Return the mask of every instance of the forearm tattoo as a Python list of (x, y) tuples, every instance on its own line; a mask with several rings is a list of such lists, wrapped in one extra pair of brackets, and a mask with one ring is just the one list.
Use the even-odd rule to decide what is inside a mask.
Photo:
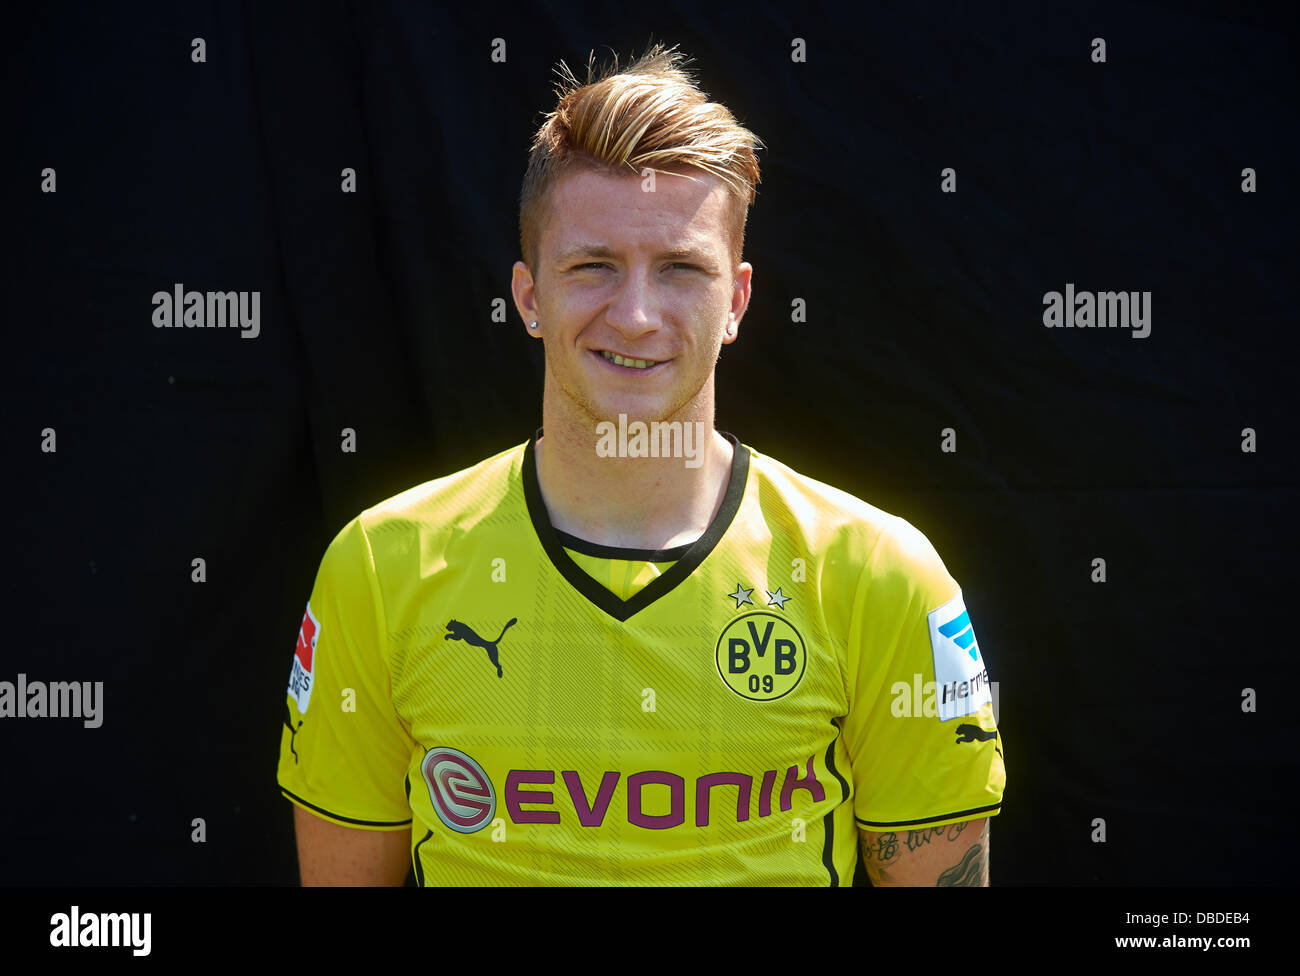
[[(901, 855), (914, 852), (940, 839), (955, 843), (969, 825), (969, 821), (941, 827), (907, 831), (875, 834), (870, 842), (861, 843), (864, 862), (873, 885), (896, 881), (890, 869), (900, 861)], [(986, 820), (982, 832), (965, 851), (957, 862), (941, 872), (936, 882), (937, 886), (982, 886), (988, 884), (988, 838), (989, 826)]]

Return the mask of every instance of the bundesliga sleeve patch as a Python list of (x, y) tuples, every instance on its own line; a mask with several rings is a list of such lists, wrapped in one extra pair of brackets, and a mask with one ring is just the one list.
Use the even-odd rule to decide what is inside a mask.
[(314, 616), (308, 602), (299, 633), (288, 688), (288, 695), (294, 699), (299, 713), (303, 714), (307, 711), (313, 684), (314, 657), (320, 629), (319, 623)]
[(960, 592), (950, 601), (927, 615), (931, 647), (933, 654), (938, 717), (942, 722), (970, 714), (992, 700), (988, 673), (979, 650), (970, 619)]

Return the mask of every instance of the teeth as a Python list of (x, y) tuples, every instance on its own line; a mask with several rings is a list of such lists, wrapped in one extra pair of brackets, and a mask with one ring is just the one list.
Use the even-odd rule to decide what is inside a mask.
[(602, 351), (602, 356), (618, 365), (640, 369), (645, 369), (657, 365), (658, 361), (650, 361), (639, 359), (634, 359), (622, 357), (608, 351)]

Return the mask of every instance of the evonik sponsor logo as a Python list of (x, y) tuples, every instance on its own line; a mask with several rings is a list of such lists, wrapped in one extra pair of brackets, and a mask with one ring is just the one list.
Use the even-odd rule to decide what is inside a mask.
[[(576, 770), (562, 770), (558, 774), (569, 801), (567, 805), (556, 799), (556, 790), (537, 788), (556, 786), (557, 770), (508, 770), (501, 798), (506, 814), (514, 824), (560, 824), (563, 817), (575, 817), (582, 827), (601, 827), (620, 794), (619, 806), (625, 805), (628, 824), (650, 830), (670, 829), (686, 825), (688, 799), (692, 799), (692, 821), (696, 827), (708, 826), (715, 815), (730, 821), (731, 799), (734, 795), (735, 823), (772, 816), (774, 804), (782, 813), (792, 810), (796, 791), (805, 791), (814, 803), (824, 802), (827, 794), (814, 769), (815, 757), (809, 757), (802, 767), (794, 764), (783, 770), (766, 770), (759, 776), (724, 770), (700, 776), (690, 785), (684, 776), (664, 770), (642, 770), (625, 776), (617, 771), (605, 771), (598, 784), (587, 785)], [(498, 792), (485, 768), (465, 752), (449, 747), (437, 747), (428, 751), (420, 766), (434, 811), (445, 826), (459, 833), (474, 833), (492, 822), (498, 807)], [(720, 795), (715, 803), (714, 790), (722, 787), (735, 788)], [(665, 813), (649, 813), (647, 807), (662, 810), (667, 800)]]

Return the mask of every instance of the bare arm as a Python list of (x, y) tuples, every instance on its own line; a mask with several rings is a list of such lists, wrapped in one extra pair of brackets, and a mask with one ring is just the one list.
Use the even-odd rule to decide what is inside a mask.
[(303, 886), (349, 885), (403, 886), (411, 866), (410, 847), (411, 829), (387, 831), (343, 827), (313, 814), (294, 804), (294, 818), (301, 878)]
[(860, 829), (860, 841), (865, 866), (873, 886), (988, 886), (989, 844), (989, 817), (933, 828), (892, 832), (877, 832)]

